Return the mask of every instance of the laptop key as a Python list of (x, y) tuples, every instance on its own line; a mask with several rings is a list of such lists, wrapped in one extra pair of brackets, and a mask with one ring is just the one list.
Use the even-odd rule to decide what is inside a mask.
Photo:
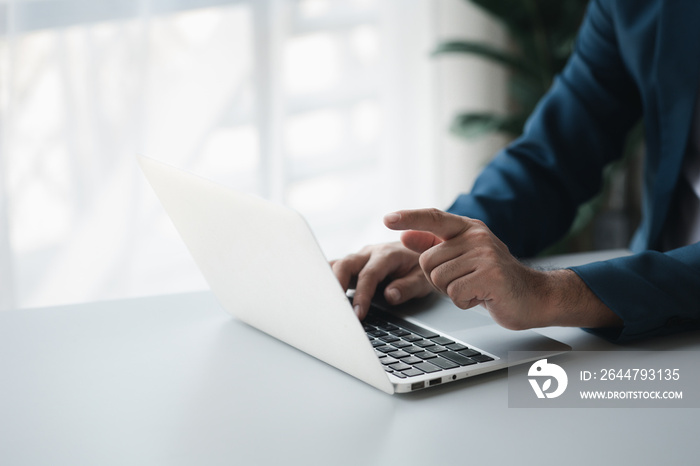
[(388, 355), (397, 359), (405, 358), (406, 357), (410, 356), (410, 354), (401, 350), (396, 350), (398, 351), (395, 351), (388, 353)]
[(422, 339), (424, 340), (421, 340), (413, 342), (414, 344), (415, 345), (423, 348), (436, 345), (432, 342), (433, 341)]
[(430, 359), (438, 357), (436, 356), (437, 355), (427, 351), (426, 351), (422, 351), (424, 352), (417, 353), (414, 355), (422, 359)]
[(386, 357), (380, 359), (380, 361), (383, 365), (388, 366), (396, 363), (400, 361), (396, 359), (385, 355)]
[(406, 358), (403, 358), (401, 361), (406, 364), (410, 364), (415, 365), (415, 364), (423, 362), (423, 360), (413, 355)]
[(457, 343), (451, 343), (453, 344), (449, 344), (445, 345), (447, 348), (453, 351), (456, 351), (468, 349), (467, 347), (461, 344)]
[(404, 371), (412, 368), (412, 366), (405, 364), (402, 362), (398, 362), (388, 367), (390, 367), (396, 371)]
[(385, 345), (386, 343), (380, 340), (372, 340), (371, 342), (373, 347), (377, 347)]
[(471, 357), (479, 355), (481, 355), (481, 353), (472, 349), (465, 349), (467, 350), (462, 350), (458, 351), (459, 353), (460, 354), (467, 357)]
[(493, 358), (486, 355), (480, 354), (481, 355), (474, 356), (470, 358), (480, 363), (494, 360)]
[(440, 353), (448, 351), (445, 347), (437, 345), (433, 346), (431, 346), (424, 348), (428, 351), (434, 353)]
[(390, 343), (396, 341), (400, 340), (399, 339), (398, 337), (391, 335), (387, 335), (379, 337), (380, 340), (386, 342), (386, 343)]
[(391, 345), (397, 348), (402, 349), (406, 347), (412, 346), (411, 343), (401, 340), (397, 341), (391, 342)]
[(439, 336), (441, 337), (433, 338), (430, 340), (439, 345), (446, 346), (446, 345), (455, 343), (454, 341), (449, 339), (445, 337)]
[(390, 332), (391, 331), (400, 329), (398, 327), (394, 325), (389, 323), (387, 323), (383, 324), (377, 325), (378, 328), (384, 331)]
[(392, 375), (402, 379), (407, 378), (407, 376), (400, 372), (395, 372), (397, 371), (393, 372), (392, 371)]
[(465, 366), (469, 365), (476, 364), (476, 361), (470, 358), (461, 355), (455, 352), (448, 352), (450, 351), (439, 354), (441, 356), (450, 360), (460, 365), (461, 366)]
[(403, 339), (407, 341), (412, 342), (418, 341), (423, 339), (423, 338), (417, 335), (409, 333), (405, 334), (407, 335), (402, 336), (402, 340)]
[(415, 368), (411, 368), (411, 369), (401, 372), (403, 374), (410, 377), (421, 375), (425, 372)]
[(436, 358), (430, 360), (431, 363), (440, 367), (444, 369), (450, 369), (455, 368), (460, 366), (458, 364), (448, 360), (440, 357), (436, 357)]
[(424, 349), (416, 346), (407, 346), (409, 347), (402, 348), (402, 350), (410, 354), (413, 354), (418, 353), (424, 351)]
[(380, 346), (374, 349), (383, 353), (389, 353), (397, 350), (393, 346), (387, 345), (383, 345), (385, 346)]
[(440, 370), (439, 366), (434, 365), (429, 362), (420, 362), (422, 363), (415, 364), (414, 367), (419, 369), (427, 373), (430, 373), (435, 372)]

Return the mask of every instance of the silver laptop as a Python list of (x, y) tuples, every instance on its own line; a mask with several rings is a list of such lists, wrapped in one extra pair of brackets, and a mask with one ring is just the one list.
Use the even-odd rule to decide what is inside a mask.
[(139, 160), (142, 169), (215, 295), (226, 310), (240, 320), (389, 394), (409, 392), (477, 375), (528, 361), (508, 359), (508, 351), (537, 351), (540, 358), (567, 352), (571, 347), (531, 331), (510, 331), (496, 325), (484, 309), (460, 310), (447, 299), (437, 294), (394, 308), (377, 303), (365, 321), (359, 321), (305, 220), (297, 212), (285, 207), (223, 186), (172, 166), (141, 156)]

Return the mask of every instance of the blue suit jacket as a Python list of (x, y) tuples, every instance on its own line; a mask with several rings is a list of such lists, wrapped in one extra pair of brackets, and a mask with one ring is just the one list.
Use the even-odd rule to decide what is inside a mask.
[(576, 48), (568, 64), (530, 118), (523, 136), (497, 155), (477, 179), (471, 192), (458, 198), (448, 211), (483, 220), (516, 256), (532, 256), (563, 236), (570, 226), (579, 205), (601, 190), (603, 167), (622, 155), (625, 138), (632, 126), (643, 117), (647, 148), (644, 177), (643, 220), (632, 241), (633, 256), (573, 268), (599, 298), (624, 320), (624, 329), (601, 329), (597, 331), (610, 339), (620, 341), (700, 327), (700, 243), (667, 252), (659, 252), (662, 232), (680, 173), (700, 80), (700, 0), (592, 0), (578, 36)]

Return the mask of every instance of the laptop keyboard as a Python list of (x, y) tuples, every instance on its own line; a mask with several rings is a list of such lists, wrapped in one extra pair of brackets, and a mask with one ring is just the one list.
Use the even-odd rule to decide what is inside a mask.
[(373, 308), (362, 323), (366, 333), (372, 344), (376, 353), (387, 372), (399, 378), (407, 378), (454, 368), (482, 363), (495, 359), (475, 349), (417, 325)]

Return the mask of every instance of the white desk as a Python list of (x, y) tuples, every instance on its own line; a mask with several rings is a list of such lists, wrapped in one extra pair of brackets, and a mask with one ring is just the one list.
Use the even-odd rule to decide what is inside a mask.
[[(239, 322), (224, 312), (209, 292), (0, 313), (0, 465), (213, 465), (306, 464), (343, 465), (430, 464), (439, 460), (462, 464), (697, 464), (696, 438), (700, 425), (700, 412), (691, 409), (512, 409), (507, 407), (507, 373), (502, 371), (408, 395), (389, 396)], [(601, 350), (618, 348), (580, 330), (559, 328), (543, 331), (578, 350)], [(700, 334), (695, 333), (636, 344), (634, 348), (699, 350)]]

